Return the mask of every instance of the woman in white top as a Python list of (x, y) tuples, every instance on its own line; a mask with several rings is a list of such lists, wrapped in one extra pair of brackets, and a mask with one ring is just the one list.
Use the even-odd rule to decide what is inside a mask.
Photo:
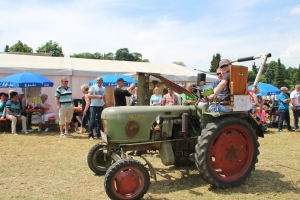
[(48, 121), (49, 117), (55, 117), (56, 114), (53, 112), (51, 103), (48, 99), (48, 95), (44, 94), (41, 94), (41, 104), (40, 102), (39, 107), (43, 109), (43, 114), (39, 123), (39, 127), (38, 132), (40, 132), (42, 128), (42, 123), (45, 123), (46, 125), (45, 133), (46, 131), (47, 133), (50, 129), (49, 127), (49, 123)]
[(255, 86), (253, 88), (253, 92), (250, 94), (253, 95), (249, 98), (251, 98), (252, 106), (253, 104), (252, 110), (252, 114), (255, 112), (256, 108), (256, 107), (260, 107), (260, 104), (259, 103), (257, 94), (259, 93), (259, 88)]
[(138, 87), (134, 87), (136, 88), (133, 90), (135, 90), (134, 94), (131, 95), (130, 102), (130, 106), (136, 106), (137, 104), (138, 91)]
[(162, 99), (162, 95), (160, 93), (160, 89), (157, 87), (155, 87), (153, 91), (153, 94), (150, 99), (150, 106), (161, 106)]

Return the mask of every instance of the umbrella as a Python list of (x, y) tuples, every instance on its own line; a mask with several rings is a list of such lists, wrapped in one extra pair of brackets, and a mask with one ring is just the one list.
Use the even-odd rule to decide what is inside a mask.
[[(19, 73), (8, 76), (0, 80), (0, 88), (25, 88), (25, 97), (27, 97), (26, 91), (26, 88), (43, 87), (53, 87), (53, 82), (51, 81), (47, 78), (39, 74), (27, 72), (22, 72), (24, 73)], [(27, 98), (26, 99), (26, 105), (27, 103)]]
[[(258, 84), (259, 92), (257, 95), (264, 95), (262, 96), (271, 95), (275, 95), (280, 93), (280, 89), (279, 89), (276, 87), (270, 84), (264, 83), (259, 82)], [(251, 86), (248, 86), (248, 90), (252, 90), (253, 85), (249, 85)]]
[(8, 76), (0, 80), (0, 87), (5, 88), (22, 88), (41, 87), (53, 87), (53, 82), (51, 81), (47, 78), (39, 74), (27, 72), (22, 72), (24, 73), (19, 73)]
[[(127, 81), (123, 83), (125, 87), (129, 87), (132, 83), (135, 83), (137, 86), (138, 82), (136, 80), (129, 76), (124, 75), (112, 74), (108, 74), (110, 75), (105, 75), (101, 76), (103, 79), (103, 84), (101, 85), (106, 86), (117, 86), (116, 82), (118, 78), (123, 78), (124, 81)], [(91, 86), (97, 83), (97, 78), (93, 80), (89, 83), (89, 86)]]

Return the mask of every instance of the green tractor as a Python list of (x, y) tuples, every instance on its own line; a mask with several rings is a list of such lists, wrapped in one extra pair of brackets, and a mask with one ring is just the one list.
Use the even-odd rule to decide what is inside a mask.
[[(230, 71), (230, 87), (231, 91), (230, 100), (225, 106), (231, 112), (224, 112), (220, 111), (212, 112), (199, 104), (183, 106), (140, 106), (110, 107), (103, 110), (101, 118), (103, 123), (102, 142), (98, 143), (91, 148), (87, 157), (88, 166), (96, 175), (105, 175), (104, 185), (107, 195), (112, 199), (139, 199), (143, 197), (150, 185), (150, 177), (156, 181), (155, 169), (145, 157), (141, 156), (143, 163), (135, 159), (130, 152), (135, 151), (159, 151), (161, 162), (165, 165), (185, 166), (196, 165), (202, 178), (209, 184), (222, 188), (229, 188), (241, 185), (255, 168), (255, 165), (258, 161), (259, 149), (258, 137), (264, 137), (263, 132), (257, 121), (249, 112), (251, 105), (247, 87), (248, 67), (232, 65)], [(142, 105), (143, 97), (148, 93), (147, 89), (142, 90), (142, 86), (149, 84), (149, 76), (154, 76), (176, 92), (191, 95), (188, 91), (168, 80), (158, 74), (139, 73), (139, 92), (138, 105)], [(240, 62), (261, 58), (261, 65), (254, 85), (256, 85), (265, 63), (269, 54), (232, 60), (231, 62)], [(223, 102), (211, 102), (211, 104), (218, 105)]]

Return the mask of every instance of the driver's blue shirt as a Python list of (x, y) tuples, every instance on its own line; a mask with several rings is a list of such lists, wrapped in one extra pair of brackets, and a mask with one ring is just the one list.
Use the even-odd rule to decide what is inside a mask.
[[(222, 80), (217, 80), (219, 81), (214, 82), (213, 87), (215, 89), (221, 81)], [(224, 90), (224, 87), (219, 93), (219, 94), (223, 94)]]

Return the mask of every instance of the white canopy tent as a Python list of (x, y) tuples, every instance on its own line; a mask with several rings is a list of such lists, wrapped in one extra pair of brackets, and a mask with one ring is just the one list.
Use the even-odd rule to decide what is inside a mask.
[[(139, 62), (121, 61), (86, 59), (63, 57), (36, 56), (26, 55), (0, 53), (0, 67), (1, 71), (0, 74), (11, 74), (25, 71), (29, 71), (45, 75), (54, 75), (89, 76), (93, 77), (108, 74), (124, 74), (130, 76), (135, 77), (137, 72), (159, 73), (166, 78), (172, 81), (195, 82), (197, 78), (198, 71), (189, 69), (175, 64), (163, 64)], [(217, 80), (217, 77), (207, 74), (207, 82), (213, 82)]]
[[(0, 53), (0, 80), (11, 74), (22, 72), (35, 72), (47, 77), (54, 82), (54, 88), (41, 88), (41, 92), (48, 94), (53, 105), (55, 99), (50, 97), (54, 95), (56, 88), (60, 85), (60, 81), (63, 76), (67, 76), (70, 80), (69, 85), (71, 86), (73, 94), (73, 98), (81, 98), (82, 96), (80, 86), (83, 84), (88, 83), (96, 77), (107, 74), (122, 74), (130, 76), (136, 79), (137, 77), (137, 72), (159, 73), (164, 77), (175, 82), (196, 82), (198, 71), (189, 69), (175, 64), (166, 64), (150, 63), (138, 62), (120, 61), (106, 60), (86, 59), (63, 57), (40, 56), (4, 53)], [(207, 74), (206, 79), (207, 82), (215, 82), (218, 77)], [(0, 91), (8, 91), (8, 89), (1, 88)]]

